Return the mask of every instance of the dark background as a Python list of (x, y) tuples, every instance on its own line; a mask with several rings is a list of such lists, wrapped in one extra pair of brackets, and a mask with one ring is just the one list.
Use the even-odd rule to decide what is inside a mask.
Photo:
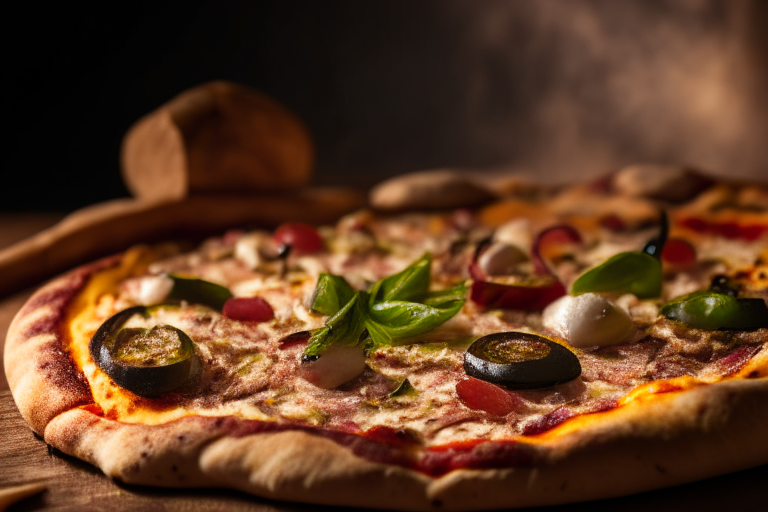
[(119, 177), (118, 156), (121, 137), (134, 121), (186, 88), (212, 79), (227, 79), (254, 86), (280, 100), (306, 120), (318, 144), (316, 183), (369, 186), (385, 177), (410, 170), (444, 166), (471, 168), (500, 167), (553, 180), (577, 180), (596, 176), (636, 161), (682, 162), (722, 175), (768, 180), (768, 5), (760, 0), (596, 1), (584, 0), (488, 1), (287, 1), (219, 2), (199, 6), (189, 2), (2, 2), (0, 9), (3, 71), (0, 211), (66, 211), (107, 199), (129, 195)]

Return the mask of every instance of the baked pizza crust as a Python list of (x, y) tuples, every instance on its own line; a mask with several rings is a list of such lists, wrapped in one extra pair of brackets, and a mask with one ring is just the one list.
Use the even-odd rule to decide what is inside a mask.
[[(764, 347), (736, 379), (640, 398), (614, 410), (579, 417), (541, 435), (528, 438), (529, 463), (506, 469), (460, 469), (436, 478), (399, 465), (378, 462), (370, 455), (372, 442), (358, 436), (302, 427), (265, 427), (266, 423), (234, 417), (189, 416), (157, 426), (117, 422), (101, 416), (83, 375), (68, 356), (61, 323), (68, 306), (93, 273), (121, 264), (117, 255), (85, 266), (59, 277), (35, 293), (13, 321), (6, 341), (5, 370), (15, 400), (25, 420), (52, 446), (95, 465), (111, 477), (127, 483), (172, 487), (229, 487), (273, 499), (320, 504), (412, 510), (459, 510), (550, 505), (624, 495), (684, 483), (744, 469), (768, 462), (768, 377), (768, 350)], [(477, 450), (493, 449), (493, 441), (479, 444)]]
[(756, 466), (768, 460), (768, 448), (763, 441), (768, 435), (768, 387), (764, 379), (724, 382), (599, 414), (583, 428), (561, 435), (554, 435), (536, 446), (539, 462), (533, 467), (479, 470), (458, 470), (436, 478), (403, 467), (373, 462), (354, 454), (353, 450), (327, 438), (301, 430), (240, 435), (247, 420), (192, 416), (157, 426), (121, 423), (100, 417), (82, 407), (59, 415), (45, 428), (45, 441), (100, 468), (109, 476), (127, 483), (172, 487), (230, 487), (271, 499), (331, 505), (359, 506), (404, 510), (469, 510), (549, 505), (614, 497), (685, 483)]

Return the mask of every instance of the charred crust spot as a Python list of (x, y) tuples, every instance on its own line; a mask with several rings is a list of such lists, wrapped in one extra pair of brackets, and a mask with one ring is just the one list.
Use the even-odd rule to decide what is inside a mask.
[(32, 313), (42, 307), (47, 306), (63, 312), (64, 307), (72, 298), (82, 286), (85, 281), (85, 276), (75, 275), (71, 275), (66, 278), (62, 278), (62, 282), (52, 289), (44, 291), (32, 297), (20, 311), (20, 315), (26, 315)]
[(174, 472), (178, 472), (178, 468), (177, 465), (173, 464), (171, 467), (171, 471)]
[(434, 499), (431, 503), (434, 508), (440, 508), (444, 505), (443, 504), (442, 500), (438, 499)]
[(149, 453), (146, 451), (142, 451), (141, 454), (141, 458), (147, 458), (149, 457)]
[(71, 407), (93, 403), (93, 398), (89, 386), (84, 376), (78, 369), (69, 355), (61, 346), (61, 340), (58, 338), (42, 346), (39, 351), (42, 361), (38, 365), (39, 372), (49, 383), (63, 391), (76, 402), (70, 405)]
[(66, 306), (69, 302), (81, 289), (93, 273), (117, 265), (122, 258), (122, 255), (108, 257), (88, 265), (83, 266), (77, 269), (65, 276), (61, 277), (54, 287), (50, 289), (34, 295), (22, 308), (19, 315), (23, 316), (31, 313), (44, 306), (51, 307), (62, 316)]
[(761, 375), (760, 374), (757, 370), (754, 370), (747, 375), (746, 378), (752, 379), (757, 378)]
[(58, 325), (63, 317), (63, 313), (52, 313), (33, 322), (25, 331), (23, 337), (24, 340), (28, 340), (34, 337), (45, 334), (51, 334), (55, 333)]
[(184, 442), (186, 438), (185, 435), (182, 434), (177, 436), (177, 440), (181, 442)]

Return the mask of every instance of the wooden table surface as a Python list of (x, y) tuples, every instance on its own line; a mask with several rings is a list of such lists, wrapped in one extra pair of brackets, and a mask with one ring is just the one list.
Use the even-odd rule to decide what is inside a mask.
[[(205, 489), (173, 490), (123, 485), (107, 478), (95, 467), (50, 448), (28, 428), (15, 406), (3, 373), (0, 380), (0, 489), (33, 482), (43, 482), (48, 487), (46, 491), (12, 505), (7, 511), (49, 510), (64, 511), (100, 511), (119, 512), (132, 510), (229, 512), (246, 511), (274, 512), (328, 510), (332, 508), (271, 502), (234, 491)], [(768, 467), (761, 467), (685, 485), (621, 498), (539, 509), (551, 512), (605, 512), (619, 510), (623, 512), (655, 512), (692, 510), (703, 511), (762, 511), (768, 497)], [(53, 214), (4, 215), (0, 215), (0, 249), (57, 221), (62, 216)], [(12, 318), (33, 290), (28, 290), (0, 299), (0, 363), (8, 326)]]

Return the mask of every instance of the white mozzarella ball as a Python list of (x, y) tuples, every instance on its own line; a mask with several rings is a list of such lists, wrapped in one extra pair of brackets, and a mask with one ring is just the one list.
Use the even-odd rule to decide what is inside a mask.
[(494, 233), (493, 237), (494, 241), (516, 246), (524, 251), (529, 252), (532, 245), (532, 239), (530, 222), (528, 219), (521, 218), (510, 221), (500, 226)]
[(332, 345), (314, 361), (300, 363), (300, 376), (316, 386), (326, 389), (335, 388), (357, 377), (365, 368), (365, 357), (363, 349), (357, 346), (337, 345)]
[(155, 275), (142, 278), (139, 289), (138, 300), (140, 304), (145, 306), (158, 304), (164, 301), (170, 293), (174, 285), (174, 281), (169, 277), (165, 275)]
[(602, 296), (592, 293), (587, 293), (576, 296), (564, 296), (551, 304), (543, 311), (543, 319), (544, 325), (556, 331), (573, 346), (578, 348), (615, 345), (623, 342), (634, 332), (634, 323), (628, 313), (613, 304)]
[(508, 275), (513, 273), (516, 265), (528, 259), (526, 254), (518, 247), (504, 243), (494, 242), (478, 257), (478, 265), (486, 274), (491, 276)]

